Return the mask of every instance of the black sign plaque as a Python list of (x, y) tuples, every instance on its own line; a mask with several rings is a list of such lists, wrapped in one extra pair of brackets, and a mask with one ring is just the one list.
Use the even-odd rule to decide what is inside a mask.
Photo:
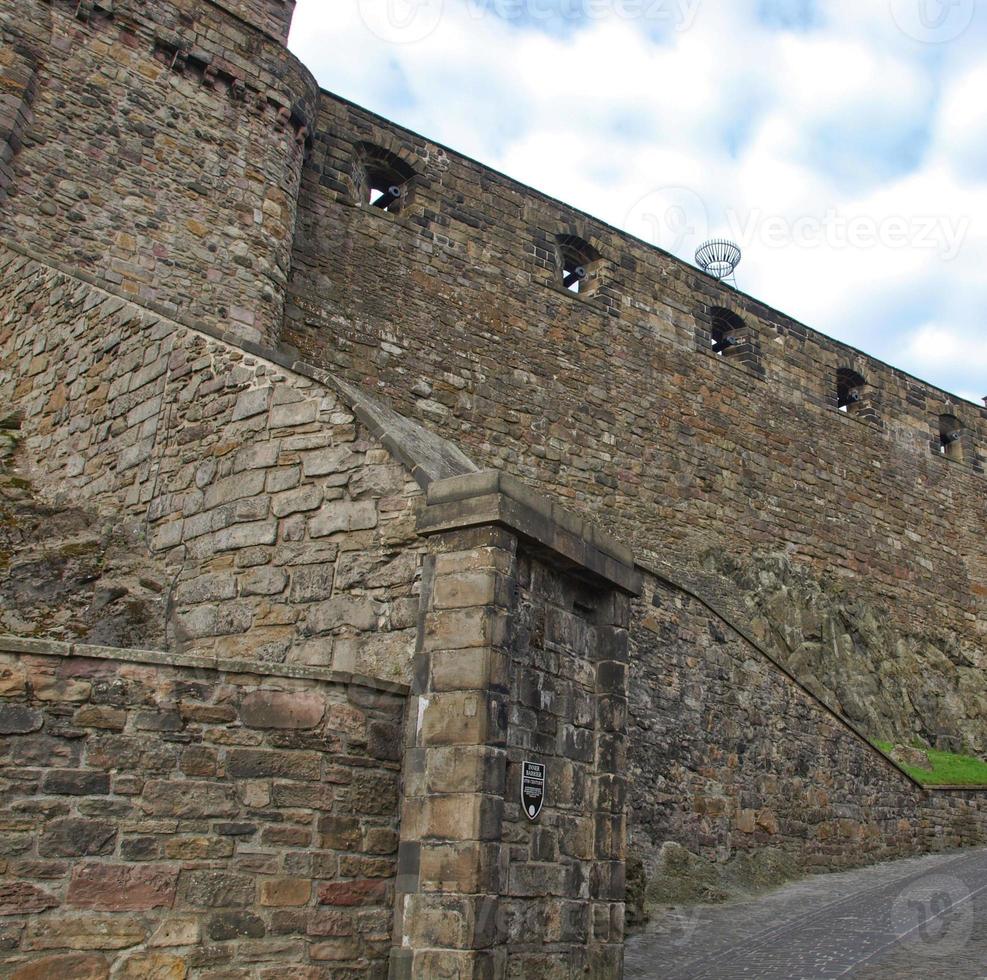
[(545, 764), (523, 761), (522, 766), (521, 791), (521, 802), (526, 815), (531, 820), (535, 820), (541, 812), (545, 796), (546, 770)]

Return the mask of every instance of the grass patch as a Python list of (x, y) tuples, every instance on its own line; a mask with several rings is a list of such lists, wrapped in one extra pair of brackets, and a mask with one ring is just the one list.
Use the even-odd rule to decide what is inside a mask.
[[(932, 772), (904, 764), (900, 767), (916, 780), (927, 785), (987, 786), (987, 762), (979, 758), (929, 749), (925, 750), (933, 766)], [(875, 745), (889, 756), (893, 748), (892, 743), (875, 741)]]

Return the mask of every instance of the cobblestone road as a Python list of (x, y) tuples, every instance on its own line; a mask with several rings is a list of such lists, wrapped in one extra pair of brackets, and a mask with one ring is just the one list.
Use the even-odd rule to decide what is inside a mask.
[(748, 902), (665, 913), (649, 926), (648, 932), (627, 940), (625, 977), (664, 980), (820, 980), (847, 976), (860, 980), (987, 980), (987, 848), (899, 861), (847, 873), (813, 877)]

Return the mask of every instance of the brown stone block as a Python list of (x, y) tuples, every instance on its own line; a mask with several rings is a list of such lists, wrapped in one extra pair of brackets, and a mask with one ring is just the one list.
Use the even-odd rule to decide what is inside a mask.
[(240, 711), (241, 718), (246, 726), (256, 728), (291, 729), (309, 729), (317, 726), (325, 714), (325, 699), (315, 692), (292, 691), (288, 692), (266, 691), (256, 691), (247, 694), (242, 703)]
[(359, 848), (362, 837), (362, 832), (359, 820), (355, 817), (331, 815), (323, 817), (319, 820), (318, 828), (324, 848), (339, 850), (355, 850)]
[(489, 688), (506, 691), (509, 683), (509, 659), (505, 653), (486, 648), (437, 651), (430, 656), (430, 686), (433, 691), (482, 690)]
[(499, 893), (501, 884), (499, 864), (501, 844), (481, 844), (474, 841), (464, 843), (453, 843), (443, 844), (429, 843), (422, 846), (419, 869), (419, 886), (422, 891), (433, 891), (449, 893)]
[(40, 917), (29, 919), (22, 945), (25, 950), (38, 950), (68, 948), (79, 950), (123, 949), (134, 946), (144, 941), (146, 934), (145, 926), (134, 916), (108, 915), (95, 915), (90, 913), (80, 916)]
[(152, 947), (175, 947), (196, 945), (200, 938), (200, 928), (198, 916), (184, 915), (168, 919), (161, 923), (148, 941), (148, 945)]
[(232, 839), (221, 837), (216, 837), (194, 836), (195, 837), (173, 837), (165, 840), (165, 855), (168, 859), (185, 861), (212, 860), (230, 857), (235, 849)]
[(388, 902), (389, 884), (386, 880), (362, 880), (330, 882), (319, 887), (318, 894), (318, 902), (323, 905), (346, 906), (382, 905)]
[(424, 802), (423, 817), (423, 839), (457, 841), (491, 841), (500, 839), (504, 800), (500, 797), (473, 794), (454, 794), (427, 798)]
[(73, 719), (75, 725), (110, 730), (122, 730), (126, 725), (127, 714), (125, 710), (102, 705), (90, 705), (81, 706), (76, 712)]
[(160, 952), (145, 952), (131, 955), (121, 962), (114, 970), (114, 980), (185, 980), (188, 969), (186, 958), (175, 954)]
[(190, 818), (234, 816), (240, 810), (233, 788), (230, 784), (216, 782), (173, 780), (149, 780), (145, 785), (141, 800), (146, 811), (156, 816)]
[(308, 903), (311, 893), (311, 881), (303, 878), (277, 878), (273, 879), (262, 880), (259, 885), (259, 900), (261, 905), (268, 906), (302, 906)]
[(117, 826), (113, 821), (66, 817), (51, 820), (45, 828), (38, 842), (38, 854), (44, 857), (57, 856), (71, 857), (104, 855), (112, 852), (116, 842)]
[(109, 974), (108, 964), (104, 957), (98, 954), (70, 953), (42, 957), (18, 967), (10, 974), (10, 980), (106, 980)]
[(17, 915), (26, 915), (30, 913), (42, 912), (50, 908), (57, 907), (60, 903), (55, 897), (34, 885), (25, 882), (11, 881), (0, 881), (0, 916)]
[(227, 754), (227, 770), (229, 775), (235, 778), (280, 777), (284, 778), (318, 780), (321, 772), (321, 753), (307, 751), (278, 751), (243, 749), (234, 749)]
[(81, 864), (74, 867), (67, 894), (67, 902), (74, 907), (108, 911), (131, 911), (173, 906), (178, 878), (178, 869), (166, 866), (144, 865)]

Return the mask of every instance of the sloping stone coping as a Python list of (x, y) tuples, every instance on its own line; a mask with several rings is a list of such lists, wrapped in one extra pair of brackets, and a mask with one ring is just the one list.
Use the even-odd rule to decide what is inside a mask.
[(357, 418), (409, 472), (423, 490), (433, 482), (453, 476), (477, 472), (480, 468), (454, 444), (397, 412), (358, 388), (336, 377), (331, 373), (297, 358), (297, 351), (287, 347), (273, 348), (249, 341), (230, 331), (223, 331), (195, 318), (179, 318), (168, 305), (149, 300), (139, 304), (108, 289), (105, 282), (69, 265), (43, 257), (6, 238), (0, 238), (0, 246), (72, 279), (86, 283), (105, 295), (114, 297), (137, 309), (153, 313), (179, 328), (190, 330), (267, 361), (336, 392)]
[(26, 638), (0, 634), (0, 653), (10, 653), (52, 657), (101, 659), (131, 663), (209, 670), (225, 673), (312, 680), (341, 685), (354, 685), (406, 697), (410, 691), (407, 685), (343, 671), (313, 667), (258, 662), (155, 650), (109, 647), (44, 639)]
[(495, 524), (512, 529), (529, 541), (548, 550), (575, 571), (602, 579), (626, 593), (638, 596), (642, 590), (642, 578), (635, 568), (633, 552), (615, 538), (509, 475), (497, 470), (485, 470), (432, 482), (427, 489), (426, 506), (419, 514), (418, 531), (425, 536), (451, 530)]

